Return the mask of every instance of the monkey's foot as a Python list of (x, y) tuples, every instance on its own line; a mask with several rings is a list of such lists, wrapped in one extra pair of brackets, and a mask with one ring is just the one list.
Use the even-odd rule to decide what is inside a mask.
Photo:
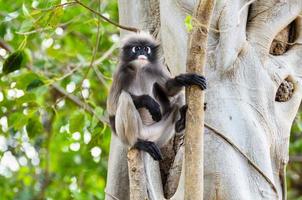
[(203, 90), (207, 88), (207, 85), (205, 77), (194, 73), (188, 73), (186, 74), (182, 74), (178, 76), (175, 77), (175, 80), (180, 84), (184, 86), (189, 86), (196, 85), (198, 86)]
[(153, 159), (158, 161), (163, 159), (162, 156), (161, 152), (157, 145), (153, 142), (139, 139), (138, 140), (133, 147), (141, 151), (144, 151), (150, 154), (150, 155)]

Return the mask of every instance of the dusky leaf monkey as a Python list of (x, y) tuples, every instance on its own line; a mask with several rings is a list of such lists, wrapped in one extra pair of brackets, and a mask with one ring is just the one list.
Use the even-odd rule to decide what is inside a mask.
[(175, 133), (181, 133), (185, 127), (185, 116), (187, 108), (184, 101), (184, 93), (181, 92), (184, 86), (198, 85), (202, 90), (206, 89), (206, 82), (205, 77), (192, 73), (181, 74), (173, 78), (170, 74), (165, 66), (159, 61), (159, 45), (151, 35), (145, 32), (141, 32), (128, 35), (122, 42), (119, 65), (113, 77), (113, 81), (107, 103), (107, 108), (113, 133), (117, 135), (123, 143), (131, 147), (147, 152), (156, 160), (161, 160), (162, 156), (159, 148), (165, 144), (173, 137)]

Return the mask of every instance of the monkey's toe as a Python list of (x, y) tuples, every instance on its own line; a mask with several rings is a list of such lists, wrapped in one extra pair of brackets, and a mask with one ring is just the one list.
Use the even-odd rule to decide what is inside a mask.
[(144, 151), (150, 154), (150, 155), (153, 159), (158, 161), (163, 159), (162, 155), (159, 148), (158, 147), (154, 142), (142, 140), (140, 139), (138, 139), (138, 140), (133, 147), (141, 151)]

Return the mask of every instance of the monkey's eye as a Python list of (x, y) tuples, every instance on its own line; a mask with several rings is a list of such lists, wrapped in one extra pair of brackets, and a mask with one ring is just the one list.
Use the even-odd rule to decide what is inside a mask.
[(147, 54), (150, 54), (151, 52), (151, 48), (150, 47), (146, 47)]
[(136, 46), (132, 48), (132, 52), (135, 53), (139, 50), (139, 47)]

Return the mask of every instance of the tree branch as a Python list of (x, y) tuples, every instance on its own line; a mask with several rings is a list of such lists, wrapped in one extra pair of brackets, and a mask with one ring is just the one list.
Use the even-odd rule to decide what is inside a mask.
[(302, 163), (302, 155), (293, 155), (289, 157), (289, 162), (292, 163), (297, 162)]
[(133, 200), (146, 200), (148, 199), (147, 186), (146, 180), (147, 182), (147, 180), (145, 172), (143, 158), (140, 152), (136, 149), (130, 149), (128, 152), (127, 156), (128, 160), (128, 169), (129, 177), (131, 177), (129, 180), (130, 183), (129, 186), (131, 188), (130, 199)]
[[(193, 86), (186, 89), (186, 94), (188, 109), (186, 122), (185, 139), (185, 200), (198, 200), (203, 199), (203, 181), (204, 177), (203, 168), (203, 150), (204, 118), (204, 111), (203, 107), (204, 103), (204, 93), (197, 86)], [(198, 5), (195, 10), (193, 15), (196, 20), (206, 26), (206, 28), (200, 27), (197, 23), (193, 21), (193, 28), (190, 36), (187, 62), (187, 71), (200, 74), (204, 74), (204, 68), (206, 61), (207, 40), (211, 17), (214, 9), (215, 0), (200, 0)]]
[(105, 123), (110, 123), (107, 121), (109, 120), (104, 117), (99, 116), (95, 113), (94, 109), (87, 104), (81, 101), (79, 98), (72, 94), (67, 93), (65, 90), (56, 84), (53, 84), (50, 86), (60, 93), (66, 97), (74, 103), (85, 110), (86, 111), (92, 115), (94, 115), (100, 122)]
[(8, 52), (11, 52), (12, 50), (12, 49), (9, 45), (4, 42), (5, 41), (0, 40), (0, 47), (4, 49)]
[(76, 3), (81, 6), (93, 13), (97, 15), (103, 20), (121, 29), (122, 29), (133, 32), (139, 32), (139, 29), (132, 27), (121, 25), (109, 19), (98, 12), (92, 9), (84, 4), (78, 0), (75, 0)]

